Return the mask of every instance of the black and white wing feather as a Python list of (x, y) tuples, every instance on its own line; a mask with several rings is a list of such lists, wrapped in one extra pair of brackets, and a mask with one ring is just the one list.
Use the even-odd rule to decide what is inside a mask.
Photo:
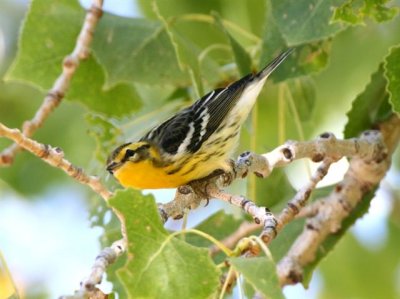
[(229, 86), (223, 89), (217, 89), (207, 94), (198, 100), (191, 106), (182, 110), (177, 114), (149, 132), (141, 139), (154, 142), (165, 152), (172, 155), (188, 152), (194, 153), (199, 150), (202, 145), (220, 126), (227, 117), (230, 117), (230, 112), (240, 100), (246, 89), (249, 85), (258, 85), (259, 89), (254, 95), (256, 98), (265, 80), (290, 53), (293, 49), (289, 49), (278, 56), (257, 74), (250, 74), (233, 83)]
[(225, 118), (229, 115), (229, 111), (235, 106), (248, 82), (252, 80), (253, 75), (249, 75), (231, 84), (228, 88), (214, 90), (207, 94), (197, 101), (191, 106), (184, 109), (177, 114), (146, 134), (141, 140), (151, 141), (157, 144), (167, 153), (173, 155), (179, 153), (188, 152), (195, 153), (210, 136), (221, 124)]

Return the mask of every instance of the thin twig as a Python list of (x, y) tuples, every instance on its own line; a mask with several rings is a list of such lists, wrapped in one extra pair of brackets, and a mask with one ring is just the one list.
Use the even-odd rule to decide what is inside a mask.
[(0, 123), (0, 135), (12, 140), (20, 147), (34, 154), (47, 163), (57, 168), (61, 169), (70, 176), (79, 182), (90, 187), (95, 192), (101, 196), (106, 202), (111, 197), (112, 193), (105, 188), (97, 177), (88, 175), (80, 168), (75, 166), (70, 162), (64, 158), (64, 152), (59, 148), (54, 148), (50, 146), (39, 143), (27, 137), (17, 129), (11, 129)]
[(318, 168), (316, 172), (312, 176), (309, 182), (301, 189), (297, 193), (292, 200), (290, 200), (286, 206), (280, 214), (276, 218), (276, 227), (265, 227), (260, 236), (265, 244), (269, 244), (272, 239), (282, 230), (284, 226), (291, 222), (306, 204), (310, 196), (312, 191), (316, 188), (316, 186), (326, 175), (330, 166), (333, 161), (330, 159), (326, 159)]
[[(234, 247), (239, 241), (241, 239), (249, 235), (255, 231), (262, 228), (262, 226), (263, 225), (252, 222), (246, 222), (248, 221), (241, 223), (241, 225), (229, 236), (223, 240), (222, 239), (222, 244), (229, 248), (234, 248)], [(219, 252), (220, 250), (217, 246), (213, 245), (214, 246), (211, 246), (209, 250), (211, 255), (213, 256)]]
[[(75, 47), (71, 54), (67, 55), (64, 59), (62, 65), (62, 72), (46, 95), (41, 106), (40, 106), (32, 119), (24, 122), (22, 131), (25, 136), (30, 137), (40, 127), (41, 127), (50, 114), (60, 103), (64, 97), (69, 87), (72, 77), (77, 69), (81, 60), (85, 59), (89, 56), (90, 50), (90, 45), (92, 41), (95, 28), (102, 14), (102, 10), (103, 0), (93, 0), (92, 4), (87, 13), (80, 33), (77, 39)], [(12, 164), (15, 156), (21, 148), (16, 142), (3, 151), (0, 155), (0, 166), (7, 166)]]
[[(49, 164), (57, 168), (61, 169), (70, 176), (82, 184), (89, 186), (93, 191), (101, 196), (106, 202), (113, 194), (105, 188), (97, 177), (88, 175), (80, 168), (75, 166), (70, 162), (64, 158), (64, 152), (59, 148), (54, 148), (50, 146), (39, 143), (25, 136), (17, 129), (11, 129), (0, 123), (0, 136), (4, 136), (12, 140), (22, 148), (34, 154)], [(108, 265), (114, 262), (117, 257), (123, 254), (126, 250), (126, 239), (127, 241), (123, 215), (114, 210), (121, 223), (121, 231), (123, 239), (116, 242), (109, 248), (105, 248), (96, 259), (96, 260), (89, 277), (82, 282), (80, 291), (72, 297), (62, 297), (65, 298), (86, 298), (85, 296), (89, 294), (94, 298), (99, 298), (101, 292), (97, 290), (96, 286), (100, 281)]]
[[(292, 200), (289, 201), (287, 205), (279, 215), (275, 218), (269, 216), (272, 221), (265, 224), (245, 222), (231, 235), (222, 241), (223, 244), (229, 248), (231, 248), (237, 244), (239, 240), (247, 236), (251, 233), (258, 229), (263, 228), (260, 237), (267, 246), (287, 224), (293, 220), (298, 213), (302, 210), (311, 194), (312, 190), (314, 190), (316, 186), (323, 178), (326, 174), (333, 160), (326, 159), (319, 167), (308, 183), (296, 193)], [(219, 250), (214, 245), (210, 249), (210, 254), (215, 255)]]

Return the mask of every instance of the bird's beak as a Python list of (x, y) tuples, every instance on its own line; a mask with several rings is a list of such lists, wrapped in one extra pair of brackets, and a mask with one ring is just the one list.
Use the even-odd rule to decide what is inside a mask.
[(115, 170), (120, 166), (121, 166), (122, 163), (112, 162), (111, 162), (107, 165), (106, 170), (111, 174), (113, 174), (114, 170)]

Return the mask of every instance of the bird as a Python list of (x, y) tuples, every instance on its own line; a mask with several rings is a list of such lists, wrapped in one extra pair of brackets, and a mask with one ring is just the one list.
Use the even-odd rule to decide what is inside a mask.
[(231, 166), (230, 159), (237, 146), (241, 127), (251, 110), (268, 77), (289, 55), (293, 49), (289, 48), (281, 53), (257, 73), (247, 75), (225, 87), (213, 90), (199, 99), (190, 106), (183, 109), (165, 121), (151, 129), (141, 138), (137, 141), (124, 143), (113, 150), (107, 160), (106, 170), (114, 176), (124, 188), (131, 187), (135, 189), (151, 189), (176, 188), (209, 176), (216, 171), (228, 172)]

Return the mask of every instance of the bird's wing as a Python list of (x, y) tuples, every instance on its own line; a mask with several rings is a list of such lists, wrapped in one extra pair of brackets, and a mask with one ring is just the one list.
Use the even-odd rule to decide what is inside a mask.
[(170, 154), (174, 154), (186, 152), (196, 152), (201, 146), (220, 125), (225, 118), (229, 115), (229, 111), (235, 106), (248, 82), (249, 82), (254, 75), (249, 75), (231, 84), (226, 88), (217, 89), (207, 94), (197, 101), (191, 106), (184, 109), (176, 115), (166, 121), (146, 134), (141, 140), (149, 140), (156, 143), (166, 152)]
[(217, 89), (207, 94), (198, 100), (191, 106), (184, 109), (174, 116), (148, 132), (141, 140), (147, 140), (155, 143), (165, 152), (172, 155), (188, 152), (194, 153), (199, 150), (202, 145), (221, 125), (226, 118), (231, 117), (230, 112), (242, 97), (244, 91), (251, 83), (259, 88), (253, 88), (253, 95), (257, 96), (262, 87), (266, 79), (293, 50), (289, 49), (280, 54), (268, 64), (265, 68), (255, 75), (250, 74), (233, 83), (229, 86), (223, 89)]

